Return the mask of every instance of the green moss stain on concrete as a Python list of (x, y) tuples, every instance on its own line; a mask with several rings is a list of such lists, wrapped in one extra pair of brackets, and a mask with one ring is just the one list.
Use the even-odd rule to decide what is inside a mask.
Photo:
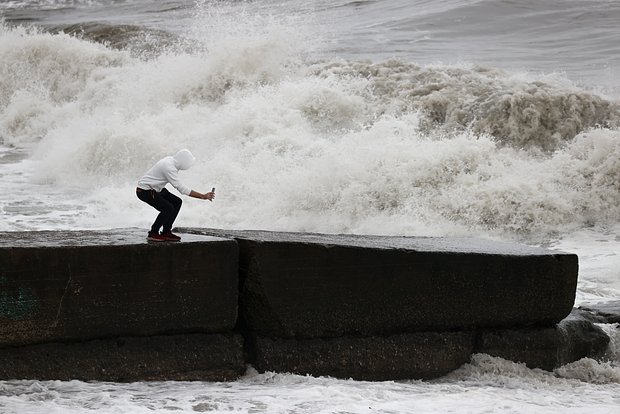
[(6, 277), (0, 277), (0, 319), (21, 320), (25, 319), (34, 313), (38, 306), (38, 300), (33, 293), (32, 288), (10, 286)]

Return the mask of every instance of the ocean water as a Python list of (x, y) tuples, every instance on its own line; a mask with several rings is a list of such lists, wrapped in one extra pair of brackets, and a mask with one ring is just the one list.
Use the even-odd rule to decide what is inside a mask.
[[(137, 178), (156, 160), (187, 146), (199, 161), (180, 177), (198, 192), (218, 188), (215, 203), (186, 198), (176, 224), (182, 226), (395, 235), (472, 236), (537, 245), (577, 253), (581, 264), (576, 304), (606, 302), (620, 298), (620, 2), (599, 0), (304, 1), (178, 1), (46, 0), (0, 2), (0, 230), (148, 228), (155, 213), (134, 197)], [(480, 354), (456, 372), (434, 381), (366, 382), (255, 372), (250, 366), (245, 377), (230, 383), (105, 383), (22, 381), (0, 381), (0, 413), (139, 413), (143, 412), (388, 413), (617, 413), (620, 409), (620, 331), (617, 325), (602, 324), (612, 339), (607, 361), (581, 360), (550, 373)]]

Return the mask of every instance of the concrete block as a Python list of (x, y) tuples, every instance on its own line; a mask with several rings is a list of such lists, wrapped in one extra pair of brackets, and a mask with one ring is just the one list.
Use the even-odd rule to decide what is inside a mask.
[(243, 341), (240, 335), (206, 334), (189, 334), (183, 335), (140, 337), (123, 337), (74, 343), (49, 343), (0, 349), (0, 380), (19, 379), (103, 381), (125, 382), (155, 380), (160, 381), (169, 380), (183, 381), (197, 380), (204, 381), (220, 381), (235, 380), (245, 372), (245, 364), (243, 350)]
[(554, 327), (544, 328), (531, 328), (485, 331), (481, 333), (474, 352), (484, 353), (517, 362), (525, 363), (529, 368), (540, 368), (550, 371), (563, 365), (586, 357), (593, 358), (598, 358), (603, 356), (610, 341), (608, 335), (601, 329), (584, 318), (577, 309)]
[(246, 329), (265, 337), (311, 338), (350, 335), (370, 336), (423, 331), (473, 330), (482, 328), (521, 327), (535, 325), (553, 326), (570, 313), (575, 297), (578, 268), (577, 255), (514, 244), (468, 238), (437, 238), (334, 235), (256, 231), (228, 231), (212, 229), (182, 229), (190, 233), (234, 238), (239, 242), (241, 281), (240, 313)]
[(144, 336), (168, 333), (213, 333), (230, 331), (236, 325), (238, 294), (238, 248), (235, 240), (191, 235), (184, 235), (182, 242), (146, 243), (146, 231), (134, 229), (104, 231), (60, 232), (55, 231), (2, 233), (0, 239), (0, 347), (56, 341), (78, 341), (119, 336)]
[(250, 347), (253, 351), (252, 362), (258, 371), (292, 372), (303, 375), (326, 376), (349, 379), (377, 381), (386, 380), (417, 379), (429, 379), (442, 376), (468, 362), (474, 345), (474, 334), (466, 332), (421, 332), (412, 334), (402, 334), (385, 337), (353, 337), (302, 339), (271, 338), (256, 336), (251, 340)]

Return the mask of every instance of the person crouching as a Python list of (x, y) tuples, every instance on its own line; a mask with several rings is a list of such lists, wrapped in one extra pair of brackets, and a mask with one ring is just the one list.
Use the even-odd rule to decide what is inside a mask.
[(181, 199), (168, 191), (165, 186), (169, 183), (182, 194), (195, 198), (212, 201), (215, 196), (214, 191), (203, 193), (195, 191), (184, 185), (178, 178), (178, 171), (188, 169), (195, 163), (195, 158), (189, 150), (183, 148), (173, 156), (164, 157), (155, 163), (139, 180), (136, 189), (136, 195), (142, 201), (157, 209), (159, 213), (146, 237), (148, 241), (180, 241), (181, 237), (172, 233), (172, 226), (180, 210), (182, 203)]

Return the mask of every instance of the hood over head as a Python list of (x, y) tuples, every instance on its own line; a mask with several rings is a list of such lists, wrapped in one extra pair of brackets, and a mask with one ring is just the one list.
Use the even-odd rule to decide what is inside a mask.
[(191, 152), (187, 149), (182, 149), (176, 153), (173, 157), (174, 159), (175, 167), (180, 170), (185, 170), (190, 168), (195, 162), (195, 158)]

